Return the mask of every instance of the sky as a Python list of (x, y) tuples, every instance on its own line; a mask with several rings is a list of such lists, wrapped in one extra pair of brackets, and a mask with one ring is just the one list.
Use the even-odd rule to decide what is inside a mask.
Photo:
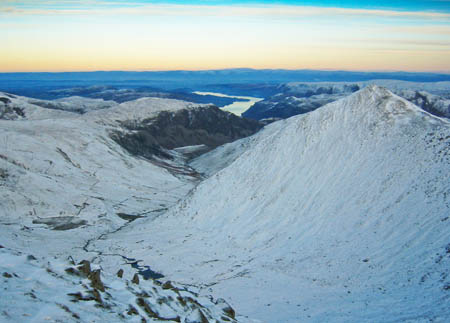
[(276, 1), (256, 0), (151, 1), (137, 0), (126, 1), (122, 0), (0, 0), (0, 72), (10, 72), (128, 70), (198, 70), (231, 68), (351, 70), (364, 71), (422, 71), (450, 73), (450, 0), (420, 1), (353, 1), (349, 0), (305, 1), (283, 0)]

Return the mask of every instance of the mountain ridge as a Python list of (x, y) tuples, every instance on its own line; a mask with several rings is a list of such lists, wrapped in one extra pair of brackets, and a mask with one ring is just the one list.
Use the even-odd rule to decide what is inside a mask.
[[(150, 225), (141, 220), (116, 236), (111, 236), (112, 241), (129, 241), (120, 245), (138, 258), (156, 260), (157, 268), (174, 280), (193, 284), (201, 282), (210, 291), (226, 295), (242, 314), (270, 322), (325, 321), (381, 321), (415, 319), (442, 319), (450, 315), (446, 305), (450, 258), (447, 253), (449, 235), (446, 221), (450, 203), (449, 187), (450, 177), (450, 125), (446, 120), (438, 118), (384, 89), (373, 86), (307, 114), (271, 124), (254, 136), (253, 143), (228, 165), (198, 185), (189, 195)], [(157, 252), (137, 247), (132, 243), (142, 239)], [(99, 240), (98, 247), (109, 248)], [(240, 141), (228, 145), (240, 146)]]

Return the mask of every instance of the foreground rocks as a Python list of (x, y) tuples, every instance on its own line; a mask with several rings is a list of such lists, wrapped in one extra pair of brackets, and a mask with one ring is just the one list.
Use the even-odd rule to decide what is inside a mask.
[[(136, 273), (132, 279), (123, 274), (123, 269), (119, 270), (121, 277), (103, 272), (98, 266), (86, 260), (75, 263), (72, 258), (69, 263), (56, 260), (43, 262), (30, 255), (26, 256), (20, 253), (12, 251), (7, 248), (2, 248), (0, 252), (0, 270), (3, 289), (2, 295), (0, 320), (22, 321), (23, 317), (32, 317), (39, 321), (44, 320), (69, 322), (110, 321), (136, 321), (136, 317), (142, 322), (152, 321), (162, 322), (166, 321), (192, 323), (221, 322), (236, 322), (235, 312), (228, 303), (221, 299), (215, 300), (209, 297), (202, 297), (183, 286), (168, 281), (164, 282), (156, 280), (139, 280)], [(11, 267), (12, 263), (20, 266)], [(41, 310), (45, 305), (45, 311)]]

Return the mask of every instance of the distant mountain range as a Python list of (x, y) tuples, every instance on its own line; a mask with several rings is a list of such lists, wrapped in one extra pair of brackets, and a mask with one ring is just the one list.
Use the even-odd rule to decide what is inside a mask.
[[(39, 91), (66, 87), (98, 85), (98, 84), (132, 88), (146, 86), (167, 90), (183, 89), (208, 90), (214, 85), (245, 84), (276, 84), (290, 82), (357, 82), (378, 79), (385, 79), (402, 80), (418, 82), (427, 82), (450, 81), (450, 74), (438, 73), (390, 72), (325, 71), (317, 70), (284, 70), (280, 69), (268, 70), (243, 69), (232, 69), (197, 71), (149, 71), (141, 72), (119, 71), (77, 72), (49, 73), (0, 73), (0, 91), (14, 92), (33, 89)], [(228, 87), (228, 94), (243, 94), (238, 88)], [(15, 94), (30, 95), (23, 92)], [(250, 94), (247, 89), (246, 94)]]
[(270, 97), (258, 102), (252, 106), (241, 115), (244, 117), (258, 120), (265, 119), (275, 120), (278, 118), (287, 118), (299, 114), (307, 113), (321, 107), (328, 103), (338, 100), (369, 85), (374, 84), (382, 85), (388, 88), (393, 92), (431, 113), (441, 117), (450, 117), (450, 82), (430, 82), (424, 83), (388, 80), (375, 80), (363, 82), (297, 82), (282, 84), (277, 87), (276, 93)]

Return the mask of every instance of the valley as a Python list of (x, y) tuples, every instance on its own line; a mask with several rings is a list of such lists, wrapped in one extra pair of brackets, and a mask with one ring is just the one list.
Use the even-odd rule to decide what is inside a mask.
[(407, 1), (293, 0), (80, 0), (0, 0), (0, 247), (0, 323), (450, 323), (450, 0)]
[[(214, 106), (165, 98), (145, 97), (122, 102), (100, 98), (70, 97), (49, 101), (0, 92), (0, 268), (4, 296), (0, 302), (0, 321), (104, 321), (252, 322), (445, 321), (449, 318), (450, 236), (448, 215), (450, 207), (450, 122), (445, 116), (433, 114), (378, 85), (366, 84), (357, 89), (336, 84), (330, 88), (338, 97), (310, 111), (265, 125), (259, 121), (244, 119)], [(323, 85), (278, 85), (279, 93), (317, 90), (319, 95), (330, 95)], [(431, 102), (445, 102), (445, 85), (441, 86), (440, 99)], [(417, 84), (417, 91), (430, 90)]]
[(220, 93), (210, 92), (199, 92), (197, 91), (192, 93), (202, 95), (208, 95), (218, 97), (224, 97), (240, 99), (246, 100), (248, 101), (237, 101), (223, 107), (222, 108), (223, 110), (228, 111), (239, 116), (240, 116), (247, 110), (256, 103), (264, 99), (246, 96), (231, 96)]

